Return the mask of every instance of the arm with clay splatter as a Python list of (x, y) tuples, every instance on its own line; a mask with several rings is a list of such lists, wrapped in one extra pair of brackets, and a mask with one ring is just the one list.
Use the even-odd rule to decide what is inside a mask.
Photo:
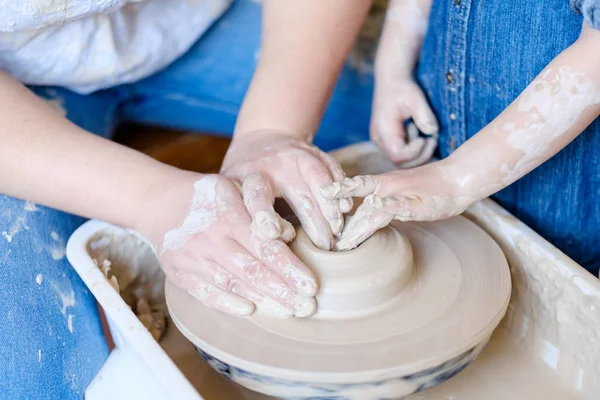
[[(384, 26), (378, 48), (375, 66), (375, 86), (370, 131), (371, 138), (387, 155), (390, 160), (402, 167), (411, 167), (422, 164), (431, 157), (437, 144), (438, 124), (425, 96), (413, 77), (413, 71), (418, 59), (424, 37), (427, 30), (431, 0), (392, 0), (389, 5)], [(411, 118), (415, 124), (404, 127), (404, 123)], [(428, 137), (420, 137), (414, 125)]]
[(356, 196), (365, 197), (364, 201), (345, 228), (337, 247), (342, 250), (354, 248), (376, 231), (393, 220), (418, 220), (425, 221), (446, 218), (462, 213), (471, 204), (493, 194), (524, 176), (560, 151), (579, 135), (600, 113), (600, 32), (585, 25), (578, 40), (554, 59), (506, 110), (447, 158), (441, 161), (413, 169), (397, 171), (376, 176), (360, 176), (332, 184), (323, 190), (325, 196), (332, 199)]
[(136, 230), (153, 245), (163, 270), (174, 283), (206, 305), (234, 315), (243, 316), (253, 313), (256, 306), (289, 316), (306, 316), (315, 312), (317, 283), (313, 274), (291, 251), (282, 240), (264, 240), (251, 234), (251, 220), (238, 189), (230, 180), (218, 175), (205, 175), (184, 171), (168, 166), (140, 153), (87, 132), (73, 124), (44, 101), (6, 74), (0, 73), (0, 193), (31, 201), (85, 217), (99, 219)]
[(319, 193), (320, 188), (345, 177), (340, 165), (332, 157), (316, 148), (311, 143), (340, 71), (369, 9), (370, 0), (349, 0), (342, 2), (330, 2), (265, 0), (263, 6), (263, 40), (259, 63), (238, 118), (233, 141), (222, 166), (222, 174), (240, 183), (246, 206), (253, 218), (253, 232), (263, 238), (276, 238), (286, 234), (291, 228), (273, 209), (274, 197), (283, 197), (292, 208), (313, 243), (321, 249), (330, 250), (343, 225), (343, 216), (352, 206), (350, 201), (325, 199)]

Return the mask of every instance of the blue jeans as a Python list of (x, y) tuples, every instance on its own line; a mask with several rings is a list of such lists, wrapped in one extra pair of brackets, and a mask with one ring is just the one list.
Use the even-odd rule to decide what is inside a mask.
[[(583, 18), (571, 11), (567, 0), (553, 0), (512, 2), (504, 0), (434, 0), (431, 13), (428, 33), (425, 39), (417, 75), (440, 122), (440, 156), (445, 157), (490, 122), (506, 108), (550, 61), (578, 38)], [(597, 120), (570, 145), (549, 161), (525, 177), (494, 196), (495, 200), (596, 276), (600, 265), (600, 121)]]
[[(71, 233), (83, 222), (82, 218), (0, 195), (0, 289), (3, 299), (0, 304), (0, 399), (81, 399), (85, 389), (108, 355), (94, 298), (65, 258), (65, 244)], [(134, 84), (125, 85), (83, 96), (58, 88), (33, 87), (33, 91), (64, 109), (69, 119), (90, 132), (109, 138), (118, 124), (127, 121), (226, 135), (231, 135), (237, 114), (257, 61), (260, 35), (260, 7), (250, 0), (239, 0), (187, 54), (163, 71)], [(316, 139), (317, 144), (327, 150), (367, 139), (373, 79), (350, 68), (345, 68)]]

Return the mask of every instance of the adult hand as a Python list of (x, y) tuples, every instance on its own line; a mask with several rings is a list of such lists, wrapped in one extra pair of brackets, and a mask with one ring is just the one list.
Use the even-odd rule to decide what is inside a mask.
[(364, 197), (364, 201), (358, 208), (345, 227), (335, 247), (339, 250), (349, 250), (355, 248), (379, 229), (389, 224), (392, 220), (409, 221), (429, 221), (447, 218), (461, 213), (471, 204), (478, 199), (462, 189), (464, 185), (444, 169), (444, 161), (435, 163), (412, 169), (395, 171), (375, 176), (357, 176), (329, 186), (322, 190), (323, 195), (330, 199), (338, 199), (355, 196)]
[(244, 316), (252, 314), (256, 306), (269, 308), (284, 315), (302, 317), (310, 316), (316, 309), (316, 302), (313, 297), (317, 291), (317, 281), (313, 274), (291, 251), (283, 241), (273, 238), (265, 238), (253, 233), (251, 226), (252, 220), (245, 207), (239, 189), (233, 182), (219, 175), (204, 175), (179, 171), (168, 184), (157, 187), (148, 194), (146, 202), (140, 210), (136, 229), (154, 244), (161, 266), (170, 280), (206, 305), (236, 316)]
[(222, 174), (241, 184), (244, 202), (248, 211), (252, 217), (252, 231), (265, 240), (270, 240), (278, 238), (289, 239), (294, 229), (274, 211), (273, 205), (276, 197), (283, 197), (293, 210), (313, 243), (322, 250), (332, 250), (334, 241), (333, 237), (341, 232), (343, 225), (343, 213), (349, 211), (352, 207), (351, 199), (325, 199), (320, 192), (321, 188), (343, 179), (345, 175), (338, 162), (331, 156), (302, 140), (279, 131), (257, 131), (235, 136), (223, 164)]
[[(370, 129), (370, 137), (387, 155), (389, 159), (400, 167), (407, 168), (421, 165), (431, 158), (437, 145), (438, 123), (421, 89), (410, 76), (400, 77), (382, 74), (376, 77), (377, 83), (374, 95), (373, 106)], [(404, 124), (411, 119), (414, 123)], [(426, 136), (419, 135), (419, 130)]]

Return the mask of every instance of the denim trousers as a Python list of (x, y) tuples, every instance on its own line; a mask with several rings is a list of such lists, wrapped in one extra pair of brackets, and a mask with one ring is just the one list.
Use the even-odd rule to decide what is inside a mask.
[[(444, 158), (498, 116), (554, 58), (577, 39), (582, 25), (582, 17), (571, 10), (567, 0), (529, 0), (513, 2), (504, 0), (434, 0), (429, 21), (429, 30), (424, 41), (417, 77), (427, 96), (439, 120), (441, 129), (439, 146), (440, 156)], [(596, 276), (600, 265), (600, 152), (600, 123), (598, 119), (573, 142), (553, 158), (520, 180), (493, 196), (496, 201)]]
[[(65, 258), (65, 244), (71, 234), (85, 220), (49, 208), (0, 195), (0, 292), (4, 300), (0, 303), (0, 399), (81, 399), (86, 388), (106, 359), (108, 351), (94, 298)], [(162, 71), (141, 81), (84, 96), (59, 88), (31, 87), (34, 92), (65, 112), (67, 118), (88, 131), (109, 138), (118, 124), (127, 121), (231, 136), (237, 114), (259, 56), (261, 12), (260, 6), (251, 0), (238, 0), (184, 56)], [(373, 75), (345, 66), (315, 141), (320, 147), (329, 150), (367, 139), (373, 84)]]

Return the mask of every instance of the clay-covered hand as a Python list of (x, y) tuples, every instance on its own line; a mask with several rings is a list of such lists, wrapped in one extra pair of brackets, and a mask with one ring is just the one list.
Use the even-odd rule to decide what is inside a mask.
[[(376, 77), (377, 83), (374, 95), (373, 106), (370, 129), (370, 137), (387, 155), (389, 159), (400, 167), (407, 168), (423, 164), (431, 158), (437, 145), (438, 123), (420, 87), (409, 76), (403, 77), (390, 76), (383, 73)], [(419, 136), (419, 130), (424, 134)]]
[(343, 225), (343, 214), (352, 208), (351, 200), (325, 199), (320, 192), (321, 188), (343, 179), (345, 175), (338, 162), (331, 156), (302, 140), (278, 131), (257, 131), (235, 136), (223, 164), (222, 174), (241, 184), (244, 203), (253, 220), (252, 231), (261, 238), (270, 239), (281, 237), (287, 240), (294, 229), (275, 212), (273, 205), (276, 197), (283, 197), (293, 210), (309, 237), (316, 246), (324, 250), (332, 249), (334, 236), (341, 232)]
[[(431, 0), (391, 0), (388, 9), (375, 60), (375, 87), (370, 132), (371, 138), (387, 155), (391, 161), (404, 168), (413, 167), (424, 163), (432, 156), (437, 144), (438, 123), (424, 94), (413, 78), (413, 71), (418, 59), (422, 42), (427, 29)], [(425, 135), (419, 135), (419, 130)]]
[(140, 211), (136, 229), (153, 244), (163, 270), (171, 281), (208, 306), (236, 316), (245, 316), (253, 313), (255, 306), (269, 309), (283, 315), (305, 317), (314, 313), (316, 309), (317, 282), (312, 272), (296, 257), (282, 240), (262, 238), (252, 232), (252, 220), (245, 207), (238, 187), (230, 180), (219, 175), (205, 175), (183, 172), (180, 176), (174, 177), (167, 187), (161, 186), (148, 195), (148, 199)]
[(337, 249), (341, 251), (355, 248), (379, 229), (387, 225), (394, 220), (407, 221), (411, 220), (422, 221), (429, 221), (446, 218), (462, 213), (476, 198), (470, 196), (463, 191), (459, 182), (446, 176), (443, 166), (445, 162), (441, 161), (412, 169), (396, 171), (374, 176), (357, 176), (329, 186), (322, 190), (325, 197), (332, 199), (339, 199), (347, 197), (364, 197), (364, 201), (347, 223), (336, 245)]

